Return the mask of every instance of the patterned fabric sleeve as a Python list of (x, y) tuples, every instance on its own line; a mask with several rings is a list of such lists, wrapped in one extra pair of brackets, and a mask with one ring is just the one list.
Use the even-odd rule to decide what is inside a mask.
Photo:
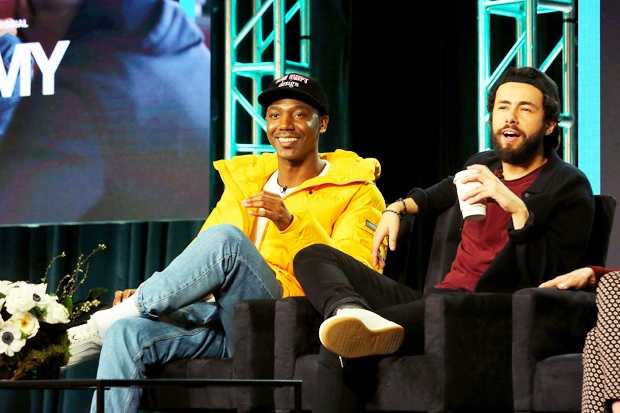
[(598, 287), (596, 300), (598, 309), (597, 325), (588, 334), (583, 355), (583, 365), (584, 369), (582, 397), (582, 413), (612, 412), (609, 408), (612, 401), (620, 400), (620, 270), (610, 272), (608, 270), (600, 280)]

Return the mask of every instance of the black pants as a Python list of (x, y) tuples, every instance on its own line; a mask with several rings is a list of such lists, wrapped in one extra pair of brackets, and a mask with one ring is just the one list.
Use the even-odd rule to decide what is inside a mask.
[[(297, 254), (294, 261), (294, 273), (309, 300), (317, 311), (328, 318), (339, 305), (347, 303), (356, 303), (404, 327), (405, 333), (403, 344), (399, 350), (397, 355), (423, 354), (424, 346), (424, 298), (422, 294), (373, 270), (347, 254), (325, 245), (317, 244), (304, 249)], [(339, 413), (360, 411), (367, 400), (362, 395), (372, 395), (377, 360), (380, 356), (345, 360), (343, 369), (339, 357), (320, 346), (318, 380), (313, 413)], [(435, 293), (454, 293), (455, 290), (440, 289), (434, 288), (425, 292), (424, 296)]]

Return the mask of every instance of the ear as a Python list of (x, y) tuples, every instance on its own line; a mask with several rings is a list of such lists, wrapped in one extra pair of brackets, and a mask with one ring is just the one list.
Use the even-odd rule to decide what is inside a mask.
[(558, 123), (559, 122), (551, 120), (547, 122), (545, 135), (547, 136), (553, 132)]
[(326, 132), (328, 123), (329, 123), (329, 117), (328, 115), (324, 115), (320, 117), (320, 124), (319, 133), (322, 134)]

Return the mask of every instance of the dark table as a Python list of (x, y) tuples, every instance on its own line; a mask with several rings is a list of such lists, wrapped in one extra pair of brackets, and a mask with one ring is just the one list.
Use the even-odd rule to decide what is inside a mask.
[(52, 390), (67, 389), (97, 390), (97, 413), (104, 413), (104, 391), (113, 387), (137, 387), (142, 388), (165, 387), (186, 387), (195, 388), (211, 386), (246, 387), (294, 387), (295, 412), (301, 413), (301, 380), (251, 380), (229, 379), (160, 379), (120, 380), (72, 379), (58, 379), (56, 380), (23, 380), (19, 381), (0, 380), (0, 389), (48, 389)]

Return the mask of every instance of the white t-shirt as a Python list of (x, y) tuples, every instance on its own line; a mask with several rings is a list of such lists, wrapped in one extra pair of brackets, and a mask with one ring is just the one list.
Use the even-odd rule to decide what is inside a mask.
[[(278, 194), (283, 198), (294, 192), (299, 187), (290, 188), (288, 187), (285, 189), (278, 184), (278, 178), (279, 172), (277, 169), (265, 184), (263, 188), (264, 191)], [(256, 247), (258, 248), (262, 239), (263, 235), (268, 219), (264, 217), (258, 217), (255, 222), (255, 226), (252, 232), (253, 237), (252, 240)], [(325, 165), (319, 176), (324, 176), (327, 172), (331, 164), (327, 161), (325, 161)]]

